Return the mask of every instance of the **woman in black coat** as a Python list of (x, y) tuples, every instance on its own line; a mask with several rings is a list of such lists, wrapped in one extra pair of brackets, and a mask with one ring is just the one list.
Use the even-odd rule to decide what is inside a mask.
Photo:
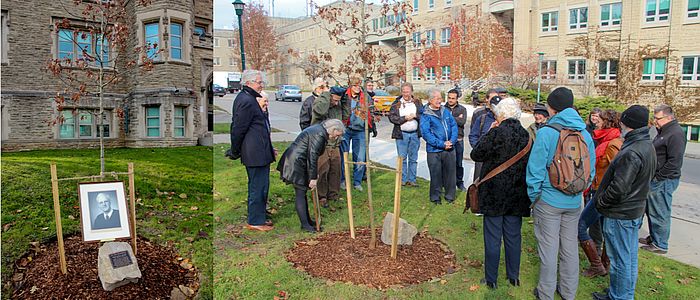
[[(485, 253), (485, 278), (482, 282), (490, 288), (496, 288), (501, 240), (504, 240), (505, 252), (506, 272), (510, 283), (515, 286), (519, 286), (519, 271), (521, 248), (521, 232), (522, 218), (530, 215), (530, 201), (527, 194), (526, 175), (526, 169), (529, 153), (507, 169), (480, 185), (478, 191), (480, 212), (484, 214), (483, 222)], [(487, 134), (482, 137), (470, 155), (473, 161), (483, 163), (480, 178), (484, 178), (489, 172), (516, 155), (528, 145), (529, 135), (527, 130), (523, 128), (519, 120), (521, 112), (517, 99), (507, 98), (498, 103), (494, 108), (496, 119)]]
[(296, 203), (296, 208), (301, 224), (302, 229), (311, 232), (316, 231), (309, 216), (306, 195), (307, 190), (315, 188), (317, 183), (318, 175), (318, 170), (317, 165), (319, 156), (324, 152), (327, 143), (329, 139), (333, 140), (337, 139), (344, 134), (345, 127), (341, 121), (336, 119), (331, 119), (318, 124), (308, 127), (299, 134), (295, 140), (286, 150), (282, 156), (278, 164), (277, 169), (281, 174), (281, 178), (285, 183), (293, 185), (295, 189)]

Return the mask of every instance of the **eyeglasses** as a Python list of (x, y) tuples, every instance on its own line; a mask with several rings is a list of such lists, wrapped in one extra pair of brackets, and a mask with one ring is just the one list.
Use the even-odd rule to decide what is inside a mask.
[(656, 117), (655, 115), (654, 120), (656, 120), (657, 121), (668, 117), (669, 116)]
[(259, 85), (264, 85), (265, 83), (265, 82), (261, 80), (259, 81), (253, 81), (253, 82), (258, 84)]

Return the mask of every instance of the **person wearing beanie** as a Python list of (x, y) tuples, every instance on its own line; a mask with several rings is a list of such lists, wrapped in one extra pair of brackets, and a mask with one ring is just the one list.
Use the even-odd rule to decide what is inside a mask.
[(654, 177), (650, 185), (651, 190), (647, 199), (647, 213), (650, 235), (640, 240), (644, 245), (641, 249), (664, 255), (668, 250), (668, 240), (670, 236), (672, 195), (679, 185), (679, 180), (687, 141), (684, 133), (674, 116), (672, 108), (668, 105), (662, 104), (654, 108), (654, 123), (659, 134), (653, 139), (653, 144), (656, 151), (657, 164)]
[[(549, 177), (548, 168), (552, 163), (557, 148), (560, 132), (553, 127), (560, 126), (569, 130), (580, 132), (584, 140), (587, 149), (590, 162), (590, 175), (586, 174), (589, 184), (593, 181), (595, 160), (595, 147), (591, 136), (585, 129), (585, 124), (581, 117), (573, 108), (573, 93), (567, 88), (561, 87), (552, 91), (547, 99), (546, 109), (550, 117), (546, 126), (540, 128), (537, 132), (528, 161), (526, 179), (529, 199), (533, 202), (534, 231), (538, 246), (538, 252), (540, 260), (539, 281), (537, 286), (533, 292), (538, 299), (553, 299), (556, 288), (564, 299), (574, 299), (577, 292), (579, 273), (578, 234), (578, 222), (581, 212), (582, 192), (574, 194), (566, 194), (552, 185)], [(557, 272), (560, 276), (557, 284)]]
[(608, 292), (593, 293), (593, 299), (634, 299), (635, 289), (638, 273), (638, 229), (641, 225), (642, 219), (645, 209), (651, 181), (654, 176), (657, 164), (657, 160), (652, 142), (649, 135), (648, 121), (649, 111), (644, 107), (637, 105), (633, 105), (622, 113), (620, 124), (624, 141), (620, 150), (605, 172), (595, 195), (595, 203), (597, 209), (603, 217), (603, 233), (606, 246), (606, 252), (610, 260), (610, 286)]
[(544, 104), (536, 103), (533, 109), (533, 116), (535, 120), (528, 128), (527, 130), (533, 142), (536, 137), (536, 132), (542, 127), (546, 124), (548, 117), (549, 119), (549, 114)]

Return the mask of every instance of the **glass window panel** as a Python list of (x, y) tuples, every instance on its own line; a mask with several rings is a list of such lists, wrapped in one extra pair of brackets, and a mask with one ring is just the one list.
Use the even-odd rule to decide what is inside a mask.
[(700, 0), (689, 0), (688, 5), (688, 10), (700, 10)]
[(147, 110), (147, 116), (159, 116), (159, 107), (148, 107)]
[(177, 109), (176, 107), (175, 114), (177, 116), (184, 116), (185, 114), (185, 108), (183, 107), (178, 107)]
[(66, 124), (66, 122), (60, 126), (60, 138), (73, 138), (75, 133), (75, 125), (70, 124)]
[(145, 35), (150, 37), (151, 36), (157, 36), (158, 34), (158, 23), (151, 23), (145, 25)]
[(149, 128), (147, 131), (147, 136), (152, 137), (158, 137), (160, 134), (159, 128)]
[(557, 23), (558, 19), (558, 12), (554, 12), (553, 14), (552, 12), (551, 21), (551, 26), (557, 26), (558, 22)]
[(646, 15), (648, 16), (652, 16), (656, 14), (656, 0), (647, 0), (646, 11)]
[(682, 72), (684, 75), (689, 74), (693, 74), (694, 64), (695, 58), (693, 57), (684, 57), (683, 60)]
[(88, 113), (80, 113), (80, 124), (92, 124), (92, 114)]
[(181, 127), (184, 126), (184, 118), (176, 118), (175, 121), (175, 126)]
[(196, 26), (194, 29), (194, 34), (200, 36), (201, 36), (205, 35), (205, 31), (206, 32), (204, 27)]
[(580, 22), (584, 23), (587, 22), (587, 8), (581, 8), (580, 18)]
[(172, 25), (171, 23), (171, 34), (179, 36), (183, 35), (182, 34), (182, 25), (177, 23), (173, 23)]
[(542, 15), (542, 27), (548, 27), (549, 25), (549, 16), (551, 16), (547, 13), (546, 13)]
[(172, 52), (172, 58), (175, 59), (182, 59), (182, 53), (181, 49), (177, 49), (173, 48), (171, 52)]
[(574, 24), (578, 23), (578, 11), (577, 9), (574, 9), (570, 10), (570, 17), (569, 15), (570, 20), (570, 24)]
[(90, 125), (80, 125), (79, 132), (80, 130), (80, 136), (83, 137), (91, 137), (92, 135), (92, 126)]
[(175, 47), (180, 48), (181, 46), (181, 38), (179, 37), (173, 37), (171, 42), (173, 47)]
[(664, 74), (665, 72), (665, 64), (666, 60), (664, 59), (656, 59), (655, 62), (654, 74)]
[[(110, 137), (109, 126), (110, 125), (103, 125), (103, 129), (104, 137)], [(100, 137), (100, 131), (98, 130), (96, 130), (96, 136), (99, 137)], [(99, 128), (99, 127), (100, 126), (96, 127)]]
[(670, 0), (660, 0), (659, 3), (659, 9), (660, 13), (668, 13), (670, 8)]
[(610, 5), (602, 5), (601, 8), (601, 21), (608, 20), (610, 19)]
[(184, 137), (184, 128), (175, 128), (175, 136), (180, 137)]
[(607, 69), (607, 61), (599, 61), (599, 74), (608, 74)]
[(148, 118), (147, 121), (147, 126), (150, 127), (156, 127), (160, 125), (160, 123), (159, 118)]
[(609, 73), (611, 74), (615, 74), (617, 73), (617, 69), (618, 61), (616, 60), (612, 60), (611, 62), (610, 60), (610, 64)]
[(568, 73), (571, 74), (575, 74), (576, 70), (576, 62), (574, 61), (569, 61), (568, 68)]
[(643, 64), (643, 74), (651, 74), (652, 70), (652, 60), (650, 59), (644, 59)]
[(616, 3), (612, 5), (612, 13), (613, 19), (620, 19), (622, 15), (622, 3)]

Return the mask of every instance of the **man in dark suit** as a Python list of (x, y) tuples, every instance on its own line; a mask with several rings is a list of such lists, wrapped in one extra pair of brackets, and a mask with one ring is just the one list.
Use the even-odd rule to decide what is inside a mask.
[(96, 196), (96, 201), (102, 213), (97, 216), (93, 221), (92, 229), (103, 229), (121, 227), (120, 220), (119, 210), (113, 209), (112, 206), (111, 200), (108, 194), (104, 193), (101, 193)]
[(233, 112), (230, 134), (231, 142), (231, 158), (236, 159), (240, 158), (242, 164), (246, 166), (248, 181), (248, 221), (247, 228), (253, 230), (268, 231), (273, 229), (271, 221), (267, 221), (265, 216), (269, 187), (270, 164), (275, 161), (275, 155), (270, 136), (271, 131), (268, 116), (263, 112), (256, 98), (260, 98), (265, 82), (263, 72), (255, 70), (245, 70), (242, 75), (243, 88), (234, 101), (232, 112)]

